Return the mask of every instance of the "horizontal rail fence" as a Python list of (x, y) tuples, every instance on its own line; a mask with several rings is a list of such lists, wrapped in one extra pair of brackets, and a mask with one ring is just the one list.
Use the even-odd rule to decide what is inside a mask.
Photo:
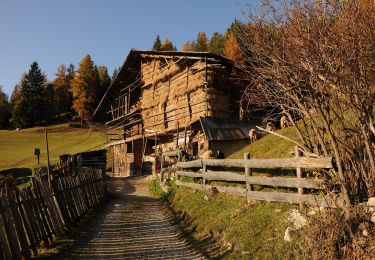
[(70, 226), (76, 224), (79, 220), (88, 210), (99, 202), (105, 193), (101, 170), (98, 169), (82, 168), (76, 176), (71, 176), (56, 178), (49, 183), (47, 180), (39, 175), (30, 177), (31, 185), (25, 188), (20, 189), (7, 182), (1, 190), (0, 197), (0, 259), (27, 259), (38, 254), (38, 248), (51, 245), (52, 242), (63, 237), (66, 233)]
[[(303, 177), (303, 169), (328, 169), (332, 168), (332, 158), (328, 157), (322, 158), (311, 158), (301, 157), (298, 151), (295, 158), (275, 159), (251, 159), (248, 153), (244, 154), (244, 159), (202, 159), (191, 161), (177, 163), (176, 182), (177, 186), (183, 186), (195, 189), (206, 190), (214, 188), (218, 191), (239, 196), (244, 196), (249, 200), (253, 199), (258, 200), (286, 202), (296, 204), (306, 204), (315, 206), (332, 207), (342, 207), (342, 200), (328, 195), (324, 196), (320, 196), (312, 194), (307, 194), (306, 189), (324, 190), (324, 181), (321, 179), (311, 179)], [(281, 168), (296, 169), (296, 177), (278, 177), (252, 176), (252, 169), (271, 169), (273, 168)], [(254, 185), (258, 185), (270, 187), (279, 187), (294, 188), (298, 189), (298, 193), (289, 190), (285, 192), (275, 191), (254, 191)], [(242, 183), (246, 183), (246, 188), (242, 187), (215, 186), (207, 184), (208, 181), (214, 181)], [(208, 170), (209, 167), (229, 167), (244, 168), (244, 174), (222, 170)], [(193, 182), (184, 182), (180, 180), (181, 175), (192, 178), (196, 181), (200, 180), (201, 183)]]

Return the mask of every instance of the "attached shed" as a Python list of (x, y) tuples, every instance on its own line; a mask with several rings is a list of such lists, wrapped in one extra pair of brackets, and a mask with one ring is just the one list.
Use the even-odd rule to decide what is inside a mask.
[(210, 144), (214, 142), (243, 140), (248, 138), (248, 126), (239, 120), (240, 116), (240, 100), (244, 86), (240, 81), (235, 79), (236, 69), (231, 61), (213, 53), (202, 52), (150, 51), (142, 51), (132, 49), (115, 79), (105, 94), (96, 110), (94, 115), (106, 113), (108, 119), (106, 125), (108, 130), (106, 147), (111, 149), (113, 157), (113, 170), (114, 176), (123, 177), (148, 172), (156, 173), (160, 167), (159, 155), (168, 151), (177, 150), (184, 150), (193, 156), (199, 156), (207, 150), (211, 149)]

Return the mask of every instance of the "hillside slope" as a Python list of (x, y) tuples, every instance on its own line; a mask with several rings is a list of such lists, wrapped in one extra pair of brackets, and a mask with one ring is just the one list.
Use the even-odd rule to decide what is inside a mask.
[[(45, 165), (47, 162), (44, 127), (37, 127), (18, 131), (12, 130), (0, 130), (0, 170), (15, 168), (33, 168)], [(51, 164), (57, 163), (61, 154), (68, 153), (72, 154), (80, 152), (101, 149), (105, 138), (104, 131), (100, 129), (86, 128), (77, 128), (71, 127), (67, 124), (61, 124), (47, 127), (48, 133), (50, 156)], [(37, 159), (34, 155), (34, 149), (39, 147), (41, 152), (40, 159), (40, 164), (37, 163)]]
[[(294, 148), (294, 144), (271, 134), (267, 134), (267, 135), (261, 138), (256, 142), (252, 144), (248, 144), (247, 146), (241, 147), (235, 152), (229, 155), (228, 154), (228, 158), (237, 158), (242, 159), (244, 153), (249, 152), (252, 158), (282, 158), (293, 157), (289, 152)], [(298, 140), (296, 131), (293, 126), (288, 128), (277, 130), (277, 133), (290, 138), (294, 140)]]

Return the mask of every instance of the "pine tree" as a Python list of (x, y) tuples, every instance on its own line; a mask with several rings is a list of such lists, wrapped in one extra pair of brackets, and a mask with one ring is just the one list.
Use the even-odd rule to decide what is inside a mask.
[(75, 73), (75, 68), (73, 64), (69, 64), (68, 68), (66, 70), (66, 78), (67, 78), (70, 83), (72, 79), (73, 80)]
[(213, 52), (219, 54), (220, 54), (223, 52), (225, 39), (223, 35), (217, 32), (214, 32), (209, 42), (208, 47), (208, 51)]
[(77, 114), (81, 121), (92, 121), (92, 115), (95, 109), (96, 101), (95, 93), (97, 89), (98, 80), (97, 74), (95, 71), (94, 63), (91, 59), (90, 55), (86, 55), (81, 61), (74, 77), (71, 84), (71, 88), (73, 96), (73, 109)]
[(231, 24), (229, 28), (228, 28), (226, 33), (227, 35), (232, 34), (235, 36), (237, 41), (238, 41), (238, 34), (242, 29), (244, 25), (239, 20), (235, 19)]
[(117, 67), (119, 68), (115, 68), (112, 74), (111, 78), (111, 82), (115, 79), (117, 75), (120, 71), (121, 70), (121, 66)]
[(28, 73), (24, 74), (21, 80), (19, 93), (16, 95), (19, 95), (18, 100), (17, 106), (13, 106), (13, 119), (14, 123), (18, 126), (32, 126), (41, 122), (46, 119), (46, 109), (48, 109), (45, 105), (45, 89), (47, 82), (47, 78), (41, 71), (37, 62), (33, 62), (30, 67)]
[(11, 117), (11, 107), (9, 102), (8, 97), (3, 91), (2, 86), (0, 86), (0, 129), (7, 128), (5, 127), (9, 126), (9, 120)]
[(161, 40), (159, 34), (158, 34), (153, 44), (152, 50), (157, 51), (161, 50), (162, 45)]

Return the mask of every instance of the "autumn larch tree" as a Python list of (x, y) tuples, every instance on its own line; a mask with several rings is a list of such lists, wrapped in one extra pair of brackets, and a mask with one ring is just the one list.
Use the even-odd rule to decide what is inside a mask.
[(191, 44), (190, 41), (185, 41), (187, 42), (184, 42), (182, 46), (181, 51), (190, 51), (191, 49), (190, 48)]
[(92, 116), (95, 108), (96, 102), (96, 98), (95, 94), (97, 87), (98, 82), (98, 78), (93, 61), (91, 59), (90, 55), (86, 55), (81, 61), (74, 77), (71, 84), (71, 89), (73, 97), (73, 108), (82, 122), (84, 121), (89, 122), (92, 120)]
[(72, 111), (71, 110), (72, 104), (72, 94), (70, 90), (70, 85), (72, 80), (74, 76), (74, 67), (70, 67), (70, 70), (73, 70), (68, 73), (66, 66), (63, 64), (59, 66), (57, 71), (55, 80), (53, 81), (54, 93), (54, 100), (56, 108), (57, 113), (59, 114)]
[(226, 58), (230, 59), (239, 64), (241, 64), (243, 63), (243, 59), (241, 50), (236, 37), (235, 34), (230, 32), (231, 33), (227, 33), (222, 53)]
[(190, 48), (191, 50), (199, 52), (204, 52), (208, 51), (208, 42), (207, 37), (205, 32), (199, 32), (195, 41), (192, 41)]
[(163, 44), (161, 46), (160, 51), (175, 51), (176, 49), (176, 48), (173, 44), (169, 39), (165, 39), (163, 42)]

